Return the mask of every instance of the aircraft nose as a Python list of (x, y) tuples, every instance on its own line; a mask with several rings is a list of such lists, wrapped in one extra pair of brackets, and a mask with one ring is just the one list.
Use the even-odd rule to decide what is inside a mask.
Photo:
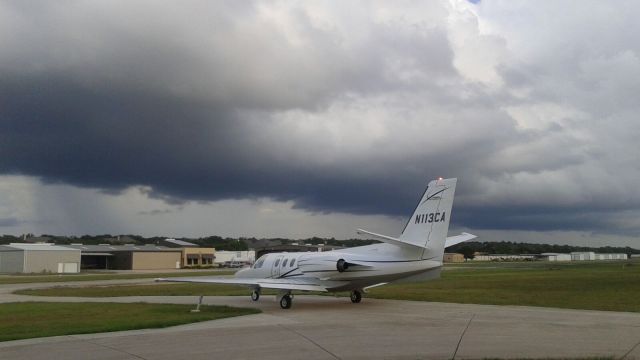
[(242, 277), (243, 273), (246, 274), (246, 272), (250, 269), (248, 268), (245, 268), (238, 270), (235, 274), (236, 277)]

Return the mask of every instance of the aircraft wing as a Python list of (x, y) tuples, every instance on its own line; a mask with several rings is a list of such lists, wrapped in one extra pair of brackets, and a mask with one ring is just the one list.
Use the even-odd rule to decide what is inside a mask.
[(340, 282), (329, 282), (311, 278), (246, 278), (224, 277), (204, 277), (160, 278), (155, 280), (158, 282), (175, 282), (198, 283), (241, 285), (252, 287), (256, 287), (272, 289), (327, 292), (328, 288), (337, 286)]
[(469, 233), (464, 232), (461, 234), (456, 236), (448, 237), (446, 238), (445, 247), (445, 248), (451, 246), (470, 240), (475, 238), (478, 237), (474, 235)]

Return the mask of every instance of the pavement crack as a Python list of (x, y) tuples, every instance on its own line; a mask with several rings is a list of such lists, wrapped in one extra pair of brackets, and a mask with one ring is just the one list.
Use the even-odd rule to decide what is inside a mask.
[(281, 324), (279, 324), (279, 326), (305, 339), (313, 344), (317, 347), (336, 359), (341, 360), (341, 358), (336, 355), (316, 342), (310, 338), (299, 332), (285, 326)]
[(627, 355), (628, 356), (640, 345), (640, 341), (636, 343), (628, 352), (623, 355), (620, 359), (621, 360), (627, 359)]
[(475, 314), (472, 314), (471, 318), (468, 321), (465, 328), (462, 333), (459, 339), (455, 349), (454, 353), (452, 357), (452, 360), (455, 360), (456, 356), (462, 341), (464, 336), (466, 333), (472, 321), (475, 317)]
[(138, 359), (145, 360), (149, 360), (143, 357), (126, 351), (113, 347), (86, 340), (85, 341), (85, 342), (98, 346), (108, 349), (134, 357)]

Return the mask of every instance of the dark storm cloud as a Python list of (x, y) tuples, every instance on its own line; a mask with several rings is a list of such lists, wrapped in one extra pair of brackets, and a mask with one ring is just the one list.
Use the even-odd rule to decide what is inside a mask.
[[(241, 2), (193, 2), (186, 6), (161, 6), (154, 2), (72, 3), (68, 4), (19, 2), (0, 5), (0, 151), (0, 173), (33, 175), (48, 183), (62, 183), (116, 193), (132, 186), (144, 186), (150, 195), (172, 203), (265, 197), (294, 201), (296, 207), (316, 212), (407, 215), (429, 177), (460, 177), (456, 222), (472, 227), (495, 229), (615, 229), (609, 215), (585, 210), (583, 205), (600, 199), (615, 209), (623, 208), (621, 190), (595, 191), (598, 175), (589, 165), (609, 153), (571, 125), (580, 121), (569, 116), (537, 129), (524, 128), (503, 108), (534, 105), (559, 98), (574, 99), (577, 109), (582, 98), (558, 91), (552, 92), (543, 71), (536, 72), (535, 64), (499, 65), (497, 72), (510, 89), (496, 89), (465, 79), (454, 65), (456, 57), (446, 16), (413, 22), (402, 16), (384, 22), (355, 5), (352, 19), (329, 23), (301, 5), (280, 9), (273, 4)], [(524, 99), (509, 92), (513, 89), (537, 93), (536, 99)], [(433, 3), (427, 14), (447, 13), (447, 5)], [(636, 209), (640, 200), (633, 196), (624, 207)]]
[(20, 224), (20, 220), (15, 218), (0, 218), (0, 227), (11, 227)]
[[(401, 53), (437, 77), (454, 72), (447, 58), (450, 54), (445, 34), (437, 29), (426, 33), (395, 36), (383, 27), (376, 29), (377, 50), (364, 49), (362, 56), (370, 55), (373, 65), (367, 65), (339, 48), (328, 35), (308, 24), (303, 13), (296, 22), (315, 45), (301, 49), (292, 46), (273, 28), (246, 30), (250, 32), (245, 44), (234, 43), (241, 35), (215, 25), (212, 29), (230, 36), (223, 44), (203, 39), (193, 48), (161, 35), (171, 33), (172, 24), (148, 22), (152, 29), (141, 29), (100, 16), (92, 26), (78, 18), (96, 9), (79, 8), (76, 15), (54, 5), (43, 9), (18, 7), (5, 10), (39, 24), (35, 29), (18, 28), (17, 33), (36, 44), (14, 44), (14, 60), (3, 63), (0, 90), (2, 113), (1, 151), (5, 155), (0, 163), (0, 170), (6, 174), (14, 173), (38, 176), (46, 182), (61, 182), (113, 191), (133, 185), (151, 185), (154, 194), (176, 200), (211, 200), (260, 196), (298, 200), (300, 206), (329, 210), (356, 210), (369, 213), (366, 202), (351, 209), (343, 195), (360, 193), (360, 189), (376, 190), (372, 184), (350, 184), (349, 174), (334, 175), (331, 168), (323, 176), (299, 163), (288, 163), (272, 155), (265, 143), (256, 143), (250, 124), (238, 116), (238, 109), (271, 110), (322, 106), (332, 96), (349, 91), (374, 92), (408, 85), (386, 77), (383, 66), (376, 63), (376, 52), (388, 54), (380, 58), (392, 61)], [(174, 30), (197, 37), (205, 36), (183, 23)], [(229, 22), (237, 14), (217, 15), (215, 9), (207, 9), (216, 20)], [(446, 55), (422, 58), (421, 53), (430, 51)], [(251, 17), (255, 9), (242, 9), (243, 15)], [(74, 25), (87, 25), (88, 29), (74, 28)], [(398, 181), (388, 183), (392, 188)], [(87, 32), (80, 37), (77, 31)]]

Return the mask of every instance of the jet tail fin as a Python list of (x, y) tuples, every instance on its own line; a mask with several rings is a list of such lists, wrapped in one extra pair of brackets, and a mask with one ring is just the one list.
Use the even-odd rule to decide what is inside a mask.
[(457, 180), (456, 178), (446, 179), (439, 179), (430, 181), (423, 195), (399, 238), (400, 241), (422, 247), (426, 249), (421, 256), (423, 258), (437, 258), (441, 259), (443, 255), (448, 231)]
[(362, 233), (370, 235), (381, 241), (409, 249), (421, 259), (428, 258), (442, 260), (445, 247), (475, 238), (472, 234), (465, 233), (449, 238), (447, 236), (457, 179), (456, 178), (446, 179), (440, 179), (430, 181), (419, 202), (401, 234), (398, 238), (392, 237), (358, 229), (358, 233)]

